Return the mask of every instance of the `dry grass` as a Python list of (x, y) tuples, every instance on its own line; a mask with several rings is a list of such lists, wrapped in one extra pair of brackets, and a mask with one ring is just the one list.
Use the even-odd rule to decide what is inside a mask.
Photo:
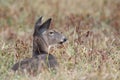
[[(118, 0), (108, 0), (74, 0), (70, 1), (66, 0), (0, 0), (0, 37), (0, 80), (120, 80), (120, 21), (120, 1)], [(31, 57), (32, 53), (32, 35), (35, 21), (41, 16), (44, 16), (44, 20), (50, 17), (54, 18), (53, 19), (51, 26), (53, 28), (57, 28), (57, 29), (62, 31), (68, 38), (68, 42), (58, 48), (55, 48), (50, 51), (56, 56), (58, 61), (60, 64), (60, 66), (56, 74), (55, 73), (46, 71), (41, 73), (34, 77), (33, 76), (13, 74), (10, 70), (13, 64), (20, 60), (27, 57)]]

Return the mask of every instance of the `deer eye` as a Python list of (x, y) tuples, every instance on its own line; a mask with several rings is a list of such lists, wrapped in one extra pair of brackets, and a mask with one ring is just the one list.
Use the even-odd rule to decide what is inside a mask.
[(54, 32), (50, 31), (52, 32), (49, 32), (50, 35), (53, 35)]

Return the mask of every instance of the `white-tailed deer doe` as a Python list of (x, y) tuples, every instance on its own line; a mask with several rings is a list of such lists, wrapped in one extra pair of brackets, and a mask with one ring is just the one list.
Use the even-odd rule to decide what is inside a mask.
[(61, 44), (65, 42), (67, 41), (65, 40), (67, 40), (65, 36), (58, 32), (54, 30), (50, 30), (49, 27), (51, 22), (51, 18), (46, 21), (42, 24), (41, 21), (42, 23), (42, 17), (40, 17), (36, 23), (35, 26), (33, 36), (33, 54), (32, 58), (25, 59), (13, 65), (12, 70), (15, 71), (19, 70), (23, 72), (24, 70), (31, 74), (35, 72), (39, 73), (42, 70), (46, 68), (51, 69), (55, 69), (55, 68), (58, 64), (56, 59), (53, 55), (48, 52), (49, 47), (56, 44)]

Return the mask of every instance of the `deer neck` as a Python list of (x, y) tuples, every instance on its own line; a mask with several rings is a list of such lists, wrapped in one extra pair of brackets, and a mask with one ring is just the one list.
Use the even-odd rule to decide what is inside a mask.
[(48, 46), (46, 41), (42, 38), (38, 37), (34, 37), (33, 42), (33, 56), (35, 56), (43, 54), (48, 54), (49, 53), (48, 50), (49, 46)]

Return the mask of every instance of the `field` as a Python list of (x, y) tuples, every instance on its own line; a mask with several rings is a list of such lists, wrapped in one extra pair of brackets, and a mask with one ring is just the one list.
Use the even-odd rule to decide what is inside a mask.
[[(0, 0), (0, 80), (120, 80), (120, 0)], [(47, 71), (42, 72), (36, 76), (28, 76), (26, 73), (25, 75), (21, 74), (14, 74), (11, 70), (11, 66), (12, 68), (13, 64), (25, 58), (28, 58), (32, 56), (32, 45), (34, 25), (36, 21), (40, 16), (43, 16), (43, 21), (51, 17), (52, 21), (51, 28), (54, 28), (60, 31), (64, 34), (65, 34), (68, 39), (68, 41), (64, 44), (55, 48), (51, 48), (50, 52), (54, 55), (55, 55), (60, 65), (59, 68), (56, 73), (51, 72)]]

